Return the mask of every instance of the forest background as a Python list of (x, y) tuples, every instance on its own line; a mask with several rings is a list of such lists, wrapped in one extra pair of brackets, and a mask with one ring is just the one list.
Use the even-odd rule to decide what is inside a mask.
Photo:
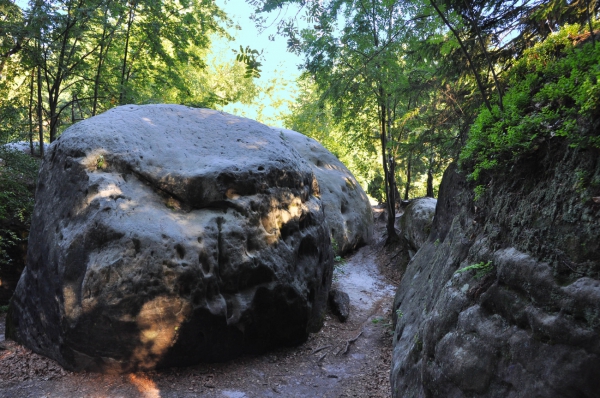
[[(11, 0), (0, 0), (0, 144), (25, 140), (37, 155), (72, 124), (122, 104), (173, 103), (231, 111), (272, 124), (280, 120), (284, 126), (317, 139), (349, 167), (372, 198), (388, 205), (387, 239), (395, 239), (395, 208), (400, 199), (436, 195), (442, 172), (451, 161), (459, 160), (480, 193), (484, 190), (490, 170), (506, 167), (516, 158), (536, 150), (547, 138), (562, 137), (579, 146), (600, 146), (597, 131), (600, 61), (594, 32), (599, 5), (596, 0), (246, 0), (254, 11), (248, 16), (259, 30), (273, 30), (270, 39), (286, 39), (288, 50), (301, 58), (300, 74), (283, 71), (257, 83), (269, 58), (248, 36), (248, 44), (235, 49), (233, 57), (215, 57), (214, 40), (228, 39), (238, 27), (213, 0), (33, 0), (21, 7)], [(24, 240), (32, 208), (37, 162), (5, 146), (0, 154), (0, 259), (5, 265), (11, 261), (10, 249)], [(281, 93), (282, 87), (297, 86), (295, 99)], [(276, 117), (270, 108), (283, 109)]]

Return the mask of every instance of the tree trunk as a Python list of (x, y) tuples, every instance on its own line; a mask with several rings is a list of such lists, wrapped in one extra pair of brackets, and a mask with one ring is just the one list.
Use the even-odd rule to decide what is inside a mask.
[[(386, 106), (382, 103), (380, 106), (380, 123), (381, 133), (382, 155), (382, 161), (384, 169), (384, 174), (386, 197), (386, 204), (388, 216), (387, 221), (386, 228), (388, 236), (387, 239), (387, 243), (390, 243), (398, 239), (395, 229), (395, 213), (394, 176), (390, 175), (390, 171), (388, 167), (388, 153), (387, 146), (386, 123)], [(382, 89), (380, 87), (380, 94), (382, 93)]]
[(588, 24), (592, 41), (593, 45), (594, 48), (596, 44), (595, 36), (592, 23), (590, 9), (590, 1), (588, 0), (586, 0), (586, 8)]
[(35, 151), (33, 141), (33, 105), (34, 87), (35, 73), (35, 69), (32, 69), (31, 73), (30, 88), (29, 97), (28, 110), (29, 132), (29, 140), (30, 150), (31, 156), (35, 156)]
[(100, 46), (99, 57), (95, 78), (94, 85), (93, 103), (92, 110), (92, 115), (90, 116), (95, 116), (97, 111), (98, 97), (98, 93), (100, 81), (101, 71), (103, 60), (104, 42), (105, 28), (102, 35), (102, 42)]
[(407, 169), (407, 180), (405, 186), (404, 200), (408, 200), (411, 182), (411, 171), (412, 155), (412, 151), (410, 151), (409, 154)]
[(38, 104), (37, 108), (38, 126), (39, 133), (40, 153), (40, 157), (44, 157), (44, 138), (42, 112), (43, 114), (42, 103), (42, 80), (41, 67), (42, 66), (38, 65), (37, 70), (37, 100)]
[(121, 73), (120, 84), (119, 104), (123, 106), (125, 99), (125, 88), (126, 78), (127, 62), (129, 47), (129, 43), (135, 12), (136, 3), (133, 3), (129, 11), (129, 15), (126, 34), (123, 60)]
[(427, 174), (427, 189), (426, 196), (429, 197), (433, 198), (434, 197), (433, 188), (433, 174), (431, 169), (428, 169)]
[(58, 109), (58, 97), (51, 94), (49, 96), (49, 118), (50, 122), (49, 129), (49, 139), (50, 143), (54, 142), (56, 139), (58, 128), (59, 119), (59, 115), (57, 111)]

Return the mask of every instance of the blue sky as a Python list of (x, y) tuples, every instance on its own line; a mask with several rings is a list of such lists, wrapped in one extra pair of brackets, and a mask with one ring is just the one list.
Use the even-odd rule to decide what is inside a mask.
[[(229, 49), (239, 49), (240, 45), (244, 47), (248, 46), (252, 48), (263, 52), (263, 64), (261, 77), (256, 83), (265, 88), (273, 78), (277, 78), (279, 83), (269, 97), (263, 96), (257, 99), (258, 103), (252, 106), (247, 106), (240, 104), (231, 104), (223, 108), (224, 111), (257, 120), (273, 126), (282, 127), (282, 122), (279, 117), (282, 112), (286, 112), (287, 108), (286, 103), (294, 98), (296, 86), (295, 80), (300, 74), (298, 67), (302, 62), (301, 58), (287, 51), (286, 38), (276, 35), (276, 27), (273, 26), (263, 32), (259, 33), (250, 17), (254, 10), (245, 0), (216, 0), (216, 4), (223, 9), (232, 21), (241, 27), (241, 30), (230, 29), (229, 33), (235, 38), (232, 42), (222, 39), (213, 41), (213, 53), (217, 55), (222, 63), (228, 61), (222, 57), (230, 57), (231, 61), (235, 58), (235, 54)], [(271, 34), (275, 36), (275, 41), (268, 40)], [(268, 15), (272, 19), (276, 15)]]

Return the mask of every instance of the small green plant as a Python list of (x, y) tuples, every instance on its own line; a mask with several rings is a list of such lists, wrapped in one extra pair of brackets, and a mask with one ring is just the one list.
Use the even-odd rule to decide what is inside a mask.
[(436, 247), (439, 246), (440, 242), (439, 238), (435, 240), (434, 244)]
[(390, 322), (385, 322), (385, 318), (381, 317), (376, 317), (371, 320), (371, 321), (374, 325), (378, 325), (382, 327), (387, 329), (387, 333), (391, 335), (393, 335), (394, 331), (393, 328), (393, 324)]
[(474, 278), (478, 279), (488, 274), (493, 270), (493, 266), (492, 261), (485, 262), (480, 262), (457, 270), (454, 274), (458, 274), (472, 270), (476, 271)]
[(8, 311), (8, 307), (10, 306), (6, 305), (2, 305), (4, 306), (0, 306), (0, 314), (7, 313)]
[(580, 194), (584, 193), (586, 190), (586, 180), (588, 180), (588, 176), (586, 172), (582, 170), (578, 169), (575, 172), (577, 178), (576, 187), (576, 191), (579, 195)]
[(415, 333), (413, 340), (414, 343), (417, 350), (418, 351), (422, 351), (423, 345), (423, 343), (418, 334), (419, 333)]
[(397, 309), (396, 312), (397, 318), (400, 319), (403, 317), (403, 312), (399, 309)]
[[(337, 280), (339, 274), (344, 274), (344, 272), (343, 268), (346, 263), (346, 260), (342, 257), (341, 256), (336, 254), (334, 257), (334, 280)], [(335, 253), (337, 253), (339, 247), (337, 242), (335, 238), (331, 237), (331, 245), (334, 252)]]
[(332, 235), (331, 238), (331, 247), (336, 254), (339, 248), (338, 244), (336, 240)]
[(485, 193), (486, 188), (485, 187), (484, 185), (477, 185), (474, 190), (475, 195), (474, 200), (474, 201), (478, 201)]
[(97, 164), (97, 169), (103, 169), (105, 166), (105, 160), (103, 155), (99, 155), (96, 162)]

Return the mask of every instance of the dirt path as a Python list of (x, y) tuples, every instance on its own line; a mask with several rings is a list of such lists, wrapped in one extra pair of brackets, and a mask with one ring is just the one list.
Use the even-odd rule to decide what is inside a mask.
[(307, 342), (298, 347), (281, 349), (259, 356), (248, 356), (220, 364), (204, 364), (191, 367), (122, 375), (106, 375), (66, 372), (53, 361), (35, 354), (11, 341), (4, 341), (4, 316), (0, 317), (0, 397), (145, 397), (149, 398), (204, 397), (244, 398), (249, 397), (390, 397), (389, 370), (391, 351), (391, 308), (395, 288), (380, 272), (376, 261), (385, 262), (386, 258), (377, 258), (378, 253), (383, 256), (380, 246), (367, 246), (351, 256), (335, 274), (334, 287), (349, 293), (352, 313), (346, 323), (341, 323), (333, 316), (327, 314), (324, 328), (318, 333), (311, 335)]

